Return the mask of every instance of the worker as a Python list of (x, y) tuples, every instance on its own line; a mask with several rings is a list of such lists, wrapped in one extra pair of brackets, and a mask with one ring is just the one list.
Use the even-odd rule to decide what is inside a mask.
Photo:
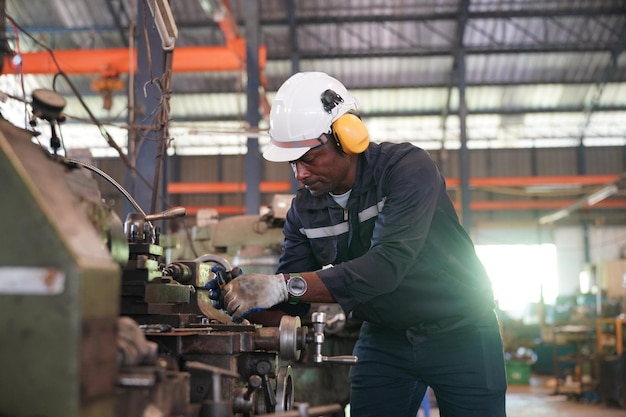
[(223, 301), (227, 311), (235, 318), (245, 317), (253, 312), (282, 305), (322, 302), (338, 302), (346, 314), (363, 321), (353, 353), (359, 360), (350, 371), (350, 409), (352, 417), (415, 416), (428, 386), (434, 391), (442, 417), (505, 417), (506, 376), (502, 342), (490, 279), (475, 252), (474, 244), (460, 224), (443, 177), (426, 150), (407, 143), (371, 143), (367, 129), (359, 116), (356, 100), (340, 81), (322, 72), (302, 72), (292, 76), (278, 89), (270, 113), (270, 144), (262, 155), (269, 161), (290, 163), (296, 178), (301, 185), (286, 217), (283, 248), (276, 274), (243, 274), (231, 280), (222, 290)]

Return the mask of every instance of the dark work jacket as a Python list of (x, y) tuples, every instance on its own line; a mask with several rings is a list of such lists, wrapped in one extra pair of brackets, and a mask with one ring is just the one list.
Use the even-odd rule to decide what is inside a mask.
[(476, 255), (473, 243), (461, 225), (446, 189), (445, 180), (427, 152), (410, 144), (371, 143), (365, 152), (359, 156), (356, 179), (345, 211), (329, 195), (314, 197), (305, 189), (299, 189), (286, 216), (284, 248), (278, 267), (279, 272), (316, 271), (346, 314), (352, 313), (354, 318), (402, 330), (434, 323), (453, 323), (457, 320), (479, 315), (494, 308), (492, 288), (484, 268)]

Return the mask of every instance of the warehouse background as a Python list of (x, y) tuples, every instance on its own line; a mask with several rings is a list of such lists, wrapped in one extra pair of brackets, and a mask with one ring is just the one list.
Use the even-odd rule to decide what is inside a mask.
[[(267, 143), (267, 113), (278, 86), (294, 72), (318, 70), (339, 78), (355, 95), (373, 141), (411, 142), (430, 151), (448, 180), (448, 185), (463, 222), (478, 245), (554, 245), (557, 265), (554, 279), (558, 294), (576, 294), (580, 289), (580, 274), (591, 271), (598, 280), (605, 264), (626, 258), (626, 195), (623, 190), (626, 161), (626, 6), (623, 1), (518, 1), (514, 0), (394, 1), (371, 0), (329, 1), (276, 0), (254, 1), (187, 0), (170, 2), (177, 33), (172, 52), (163, 52), (152, 14), (143, 2), (135, 0), (32, 1), (8, 0), (0, 2), (7, 13), (0, 91), (5, 93), (1, 114), (18, 125), (30, 128), (27, 99), (35, 88), (54, 89), (66, 98), (65, 120), (59, 130), (67, 154), (79, 155), (87, 148), (97, 166), (139, 194), (147, 187), (133, 175), (133, 168), (152, 181), (161, 139), (167, 142), (161, 180), (163, 205), (184, 205), (188, 211), (187, 225), (193, 225), (197, 210), (214, 207), (223, 217), (256, 212), (259, 207), (270, 205), (275, 193), (292, 193), (295, 187), (289, 165), (263, 162), (259, 152)], [(103, 182), (103, 195), (122, 215), (127, 209), (121, 194)], [(622, 281), (624, 271), (619, 270), (603, 278)], [(50, 131), (40, 124), (40, 140), (45, 144)], [(168, 103), (165, 119), (155, 116)], [(157, 136), (165, 123), (168, 137)]]

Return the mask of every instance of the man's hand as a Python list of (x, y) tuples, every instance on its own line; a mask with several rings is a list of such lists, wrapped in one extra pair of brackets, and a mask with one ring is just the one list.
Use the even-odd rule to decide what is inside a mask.
[(236, 266), (228, 271), (221, 265), (216, 265), (211, 268), (211, 272), (215, 273), (215, 278), (207, 283), (204, 288), (209, 290), (209, 297), (212, 301), (213, 306), (218, 309), (224, 309), (224, 305), (222, 289), (227, 283), (243, 273), (240, 267)]
[(288, 292), (283, 274), (270, 275), (254, 273), (255, 274), (243, 274), (229, 282), (223, 287), (222, 292), (225, 306), (228, 313), (236, 319), (240, 318), (248, 312), (256, 311), (269, 308), (288, 300)]

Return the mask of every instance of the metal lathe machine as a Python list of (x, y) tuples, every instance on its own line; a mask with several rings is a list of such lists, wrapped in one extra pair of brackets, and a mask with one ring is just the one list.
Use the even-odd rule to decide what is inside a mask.
[(165, 263), (156, 221), (185, 214), (182, 208), (147, 214), (139, 207), (123, 221), (102, 200), (94, 174), (85, 164), (51, 153), (33, 141), (33, 133), (0, 119), (0, 417), (188, 417), (343, 415), (343, 405), (333, 403), (317, 405), (294, 401), (294, 366), (305, 350), (319, 367), (328, 361), (353, 363), (354, 357), (331, 357), (321, 354), (326, 321), (325, 312), (313, 313), (311, 326), (303, 326), (298, 317), (283, 317), (279, 327), (266, 327), (244, 323), (233, 323), (228, 315), (214, 306), (204, 286), (216, 276), (210, 268), (217, 264), (227, 270), (232, 267), (226, 259), (208, 253), (196, 259)]

